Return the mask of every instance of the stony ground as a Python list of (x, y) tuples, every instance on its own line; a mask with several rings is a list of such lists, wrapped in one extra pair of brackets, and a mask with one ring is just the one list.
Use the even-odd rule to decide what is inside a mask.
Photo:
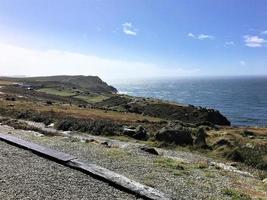
[(30, 152), (10, 145), (0, 141), (0, 147), (1, 151), (0, 156), (0, 199), (4, 200), (13, 199), (32, 199), (36, 200), (53, 199), (59, 200), (74, 199), (122, 199), (120, 200), (129, 199), (137, 199), (131, 195), (116, 189), (106, 183), (97, 180), (85, 174), (40, 157)]
[[(262, 181), (257, 178), (253, 178), (245, 176), (232, 172), (221, 169), (206, 162), (208, 159), (203, 156), (183, 151), (172, 151), (172, 158), (168, 158), (164, 156), (153, 155), (143, 151), (136, 145), (130, 145), (126, 148), (108, 148), (104, 145), (99, 144), (95, 142), (83, 142), (80, 140), (62, 136), (50, 137), (42, 136), (30, 131), (15, 130), (6, 126), (0, 126), (0, 132), (5, 133), (9, 133), (21, 138), (28, 140), (65, 152), (75, 155), (80, 159), (88, 162), (96, 164), (114, 171), (134, 180), (153, 187), (171, 195), (176, 199), (263, 199), (267, 199), (266, 187), (263, 185)], [(134, 198), (118, 191), (114, 191), (108, 199), (117, 198), (121, 198), (121, 194), (123, 199)], [(105, 194), (109, 195), (109, 188)], [(82, 192), (88, 191), (83, 189)], [(17, 150), (20, 152), (23, 150)]]

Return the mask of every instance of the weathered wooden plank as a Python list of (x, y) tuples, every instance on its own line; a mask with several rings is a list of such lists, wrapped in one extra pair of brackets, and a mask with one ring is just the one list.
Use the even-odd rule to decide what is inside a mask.
[(167, 200), (171, 199), (165, 194), (155, 189), (141, 184), (135, 181), (131, 180), (124, 176), (111, 171), (102, 167), (92, 164), (82, 162), (77, 159), (73, 156), (68, 154), (51, 149), (34, 143), (23, 140), (13, 136), (0, 133), (0, 140), (4, 141), (11, 144), (31, 151), (46, 158), (56, 161), (66, 166), (70, 167), (88, 174), (105, 181), (116, 186), (124, 189), (131, 193), (135, 194), (146, 199), (155, 200)]
[(65, 163), (71, 167), (98, 177), (123, 188), (144, 198), (146, 199), (157, 200), (167, 200), (172, 199), (169, 197), (165, 194), (153, 188), (146, 186), (134, 181), (129, 179), (126, 177), (99, 166), (92, 164), (86, 164), (80, 161), (75, 159)]
[(34, 143), (26, 141), (16, 137), (10, 135), (2, 134), (0, 132), (0, 140), (10, 143), (16, 146), (23, 147), (21, 148), (27, 149), (33, 152), (38, 154), (42, 154), (44, 157), (48, 157), (51, 159), (56, 160), (62, 162), (66, 162), (74, 159), (77, 157), (68, 154), (51, 149)]

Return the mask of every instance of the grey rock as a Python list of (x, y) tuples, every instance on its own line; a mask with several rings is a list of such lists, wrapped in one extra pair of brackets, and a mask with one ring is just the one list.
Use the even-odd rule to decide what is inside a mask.
[(180, 129), (173, 129), (164, 127), (156, 134), (155, 138), (159, 141), (163, 141), (169, 143), (174, 143), (178, 145), (192, 145), (193, 143), (193, 139), (191, 134), (189, 130), (184, 128)]

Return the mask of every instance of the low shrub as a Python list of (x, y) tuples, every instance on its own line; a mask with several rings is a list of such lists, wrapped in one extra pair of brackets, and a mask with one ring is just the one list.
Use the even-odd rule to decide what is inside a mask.
[(254, 134), (252, 131), (245, 130), (241, 132), (241, 134), (243, 137), (254, 136), (255, 136), (255, 132)]
[(236, 190), (230, 189), (224, 189), (223, 192), (224, 194), (230, 197), (232, 198), (230, 199), (237, 200), (249, 200), (251, 199), (250, 196), (249, 196), (246, 194), (240, 192)]
[(267, 154), (267, 152), (256, 148), (251, 148), (238, 146), (233, 148), (224, 146), (224, 147), (219, 148), (216, 150), (216, 154), (218, 154), (230, 160), (238, 162), (241, 162), (249, 166), (260, 169), (265, 170), (267, 170), (267, 160), (265, 157)]
[(121, 128), (120, 125), (117, 124), (111, 121), (105, 120), (98, 120), (86, 119), (66, 118), (67, 119), (58, 120), (56, 121), (55, 126), (58, 130), (69, 131), (73, 131), (86, 132), (97, 135), (115, 135), (119, 133)]

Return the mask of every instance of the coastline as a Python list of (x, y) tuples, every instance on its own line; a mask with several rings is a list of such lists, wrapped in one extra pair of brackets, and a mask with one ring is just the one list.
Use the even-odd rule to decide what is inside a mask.
[(259, 76), (251, 77), (245, 77), (241, 76), (237, 79), (224, 77), (208, 79), (200, 78), (192, 78), (160, 80), (143, 81), (135, 82), (131, 81), (127, 82), (114, 83), (114, 85), (118, 90), (133, 96), (146, 97), (151, 97), (178, 103), (190, 104), (194, 105), (218, 110), (230, 120), (234, 126), (257, 127), (267, 127), (267, 95), (259, 91), (267, 91), (267, 77), (265, 76), (257, 77)]

